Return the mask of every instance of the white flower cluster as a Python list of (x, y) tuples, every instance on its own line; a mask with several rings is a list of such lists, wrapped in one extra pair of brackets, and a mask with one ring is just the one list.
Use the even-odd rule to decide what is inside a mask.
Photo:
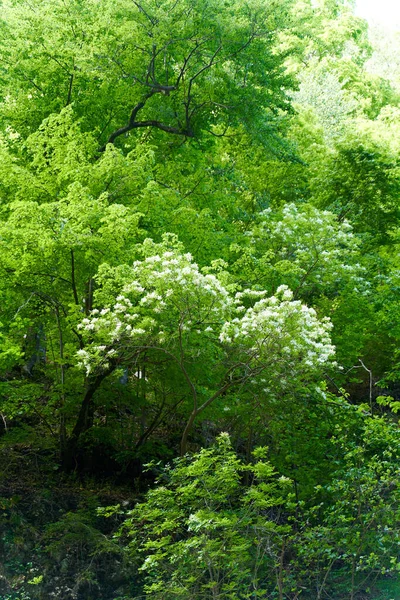
[(78, 353), (79, 364), (89, 373), (96, 367), (106, 368), (112, 356), (147, 343), (151, 336), (152, 342), (163, 343), (168, 335), (173, 338), (179, 329), (186, 331), (192, 330), (199, 334), (209, 334), (219, 328), (228, 315), (228, 310), (233, 302), (227, 291), (214, 275), (201, 273), (190, 254), (183, 255), (177, 252), (165, 251), (164, 253), (150, 256), (133, 264), (130, 281), (125, 285), (113, 305), (101, 310), (95, 309), (78, 326), (83, 335), (90, 343)]
[(140, 306), (151, 308), (156, 313), (160, 313), (166, 310), (170, 311), (175, 308), (185, 320), (186, 326), (191, 322), (203, 322), (207, 319), (216, 320), (221, 319), (231, 303), (231, 299), (227, 291), (213, 274), (202, 274), (190, 254), (181, 254), (171, 251), (166, 251), (160, 255), (149, 256), (143, 261), (138, 261), (133, 264), (133, 281), (124, 288), (124, 293), (129, 294), (140, 295)]
[[(331, 327), (329, 319), (318, 320), (314, 310), (293, 299), (293, 294), (287, 286), (279, 286), (275, 296), (266, 298), (266, 292), (250, 290), (239, 292), (233, 298), (214, 275), (202, 273), (189, 255), (171, 251), (166, 251), (133, 263), (128, 281), (112, 305), (101, 310), (95, 309), (80, 323), (79, 328), (87, 343), (86, 348), (78, 352), (79, 361), (89, 375), (95, 368), (107, 369), (111, 361), (128, 356), (146, 346), (168, 343), (170, 347), (183, 332), (215, 339), (225, 344), (235, 345), (260, 366), (281, 365), (282, 370), (290, 366), (291, 372), (313, 371), (330, 360), (334, 353), (329, 334)], [(243, 304), (250, 300), (252, 308), (246, 308)], [(184, 337), (189, 349), (192, 341)]]
[(242, 344), (246, 349), (246, 353), (254, 353), (254, 359), (260, 364), (276, 364), (280, 363), (283, 369), (290, 368), (299, 371), (308, 371), (317, 369), (326, 363), (333, 357), (335, 349), (331, 342), (329, 333), (332, 327), (331, 323), (327, 317), (319, 321), (314, 309), (307, 307), (299, 301), (294, 301), (292, 293), (286, 286), (281, 285), (274, 296), (260, 299), (253, 307), (247, 309), (242, 316), (225, 323), (220, 334), (220, 341), (229, 344)]
[[(355, 261), (359, 242), (352, 232), (352, 227), (347, 221), (339, 222), (336, 216), (328, 211), (322, 211), (308, 204), (298, 206), (292, 203), (284, 206), (280, 214), (276, 215), (269, 209), (262, 212), (263, 219), (261, 223), (250, 235), (256, 247), (267, 243), (268, 248), (273, 249), (272, 262), (279, 267), (279, 261), (283, 261), (289, 261), (293, 272), (297, 272), (304, 284), (311, 283), (326, 286), (351, 277), (353, 281), (361, 281), (362, 268)], [(286, 262), (281, 265), (285, 272), (287, 266)]]
[[(128, 338), (138, 343), (144, 338), (146, 331), (143, 327), (135, 325), (140, 315), (132, 311), (133, 306), (129, 298), (119, 294), (113, 307), (100, 310), (96, 309), (92, 310), (90, 317), (85, 318), (77, 327), (86, 338), (90, 336), (92, 343), (87, 347), (90, 349), (82, 349), (77, 352), (80, 366), (84, 367), (88, 375), (94, 367), (108, 368), (109, 360), (118, 353), (116, 346), (119, 346), (123, 338)], [(148, 319), (148, 324), (150, 327), (151, 323)], [(97, 343), (100, 339), (101, 343)]]
[(275, 234), (280, 235), (284, 242), (295, 242), (299, 249), (312, 250), (317, 253), (321, 253), (325, 261), (329, 260), (328, 255), (335, 257), (342, 252), (343, 247), (353, 252), (357, 247), (357, 244), (353, 234), (351, 225), (345, 220), (343, 222), (339, 222), (334, 214), (328, 211), (322, 211), (310, 205), (306, 205), (301, 209), (292, 203), (285, 206), (282, 210), (282, 219), (274, 225)]

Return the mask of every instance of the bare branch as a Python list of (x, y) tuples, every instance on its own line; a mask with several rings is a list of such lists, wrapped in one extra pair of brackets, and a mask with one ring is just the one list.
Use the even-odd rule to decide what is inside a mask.
[(68, 90), (68, 94), (66, 104), (67, 107), (70, 104), (72, 95), (72, 91), (74, 76), (73, 72), (70, 76)]
[(193, 137), (193, 133), (188, 129), (180, 129), (166, 124), (156, 120), (138, 121), (135, 120), (139, 112), (146, 104), (147, 100), (157, 93), (162, 93), (168, 96), (170, 92), (175, 90), (176, 86), (165, 86), (157, 84), (151, 87), (152, 88), (144, 97), (133, 109), (130, 116), (128, 124), (114, 131), (109, 137), (106, 143), (99, 149), (100, 153), (105, 151), (107, 144), (113, 144), (116, 138), (136, 128), (154, 127), (172, 134), (181, 135), (188, 137)]
[(71, 270), (72, 288), (75, 304), (79, 306), (80, 305), (78, 297), (76, 284), (75, 273), (75, 261), (74, 252), (71, 248), (70, 252), (71, 256)]
[(149, 21), (153, 26), (157, 24), (158, 20), (152, 17), (146, 12), (141, 4), (135, 0), (133, 2), (140, 12), (142, 12)]
[(147, 127), (154, 127), (172, 134), (180, 135), (188, 137), (194, 137), (194, 133), (190, 129), (186, 130), (187, 129), (181, 129), (167, 125), (161, 122), (154, 120), (136, 122), (132, 128), (132, 129), (136, 128)]
[(373, 393), (372, 389), (373, 387), (373, 378), (372, 371), (365, 366), (364, 362), (360, 359), (359, 360), (359, 361), (363, 369), (368, 372), (369, 376), (369, 401), (371, 413), (372, 415), (373, 409), (372, 399)]
[(193, 400), (194, 411), (197, 411), (197, 403), (198, 405), (197, 396), (197, 392), (196, 388), (194, 384), (190, 378), (184, 364), (184, 351), (183, 347), (182, 334), (183, 320), (180, 321), (179, 328), (179, 341), (180, 355), (179, 364), (182, 372), (192, 392)]
[(204, 39), (200, 44), (196, 39), (194, 47), (185, 58), (179, 74), (176, 81), (176, 87), (178, 87), (184, 76), (186, 69), (187, 66), (192, 57), (199, 48), (205, 41)]
[(191, 93), (193, 84), (196, 79), (204, 72), (212, 67), (216, 58), (218, 54), (222, 48), (221, 44), (214, 53), (211, 58), (209, 62), (203, 67), (194, 75), (190, 78), (188, 86), (187, 97), (187, 101), (183, 104), (185, 104), (185, 110), (186, 126), (188, 127), (191, 119), (191, 115), (189, 109), (191, 102), (192, 98)]

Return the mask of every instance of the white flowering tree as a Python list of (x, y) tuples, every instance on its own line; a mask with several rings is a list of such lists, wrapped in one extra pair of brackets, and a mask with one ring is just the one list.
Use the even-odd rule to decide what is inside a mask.
[[(330, 322), (326, 319), (319, 321), (314, 310), (293, 299), (292, 291), (282, 285), (274, 296), (267, 298), (265, 292), (250, 291), (233, 293), (223, 286), (215, 275), (202, 272), (189, 254), (183, 254), (180, 245), (167, 243), (157, 245), (148, 239), (143, 246), (144, 258), (131, 266), (112, 271), (104, 266), (98, 278), (101, 287), (96, 297), (105, 305), (94, 310), (78, 325), (86, 345), (78, 353), (79, 361), (89, 377), (100, 379), (118, 367), (128, 368), (138, 376), (143, 375), (143, 365), (158, 365), (167, 363), (169, 369), (175, 372), (185, 399), (187, 419), (181, 438), (181, 452), (186, 453), (188, 437), (195, 421), (216, 399), (227, 394), (229, 390), (261, 377), (277, 390), (283, 374), (297, 381), (312, 381), (333, 356), (334, 350), (329, 338)], [(146, 371), (146, 377), (156, 377), (156, 369)], [(75, 442), (80, 430), (75, 428), (72, 436)]]
[(272, 287), (287, 284), (293, 291), (296, 297), (309, 299), (322, 294), (330, 296), (344, 289), (349, 283), (352, 287), (362, 285), (363, 268), (357, 263), (359, 241), (353, 233), (351, 225), (344, 219), (341, 223), (336, 216), (330, 212), (321, 210), (309, 204), (298, 205), (291, 203), (286, 205), (280, 210), (274, 211), (267, 209), (260, 214), (258, 222), (246, 235), (247, 243), (232, 245), (232, 251), (237, 254), (235, 268), (240, 277), (246, 276), (250, 282)]

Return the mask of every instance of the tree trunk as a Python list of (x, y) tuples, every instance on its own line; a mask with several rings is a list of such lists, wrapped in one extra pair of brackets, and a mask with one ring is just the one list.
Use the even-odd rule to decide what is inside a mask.
[(70, 436), (67, 440), (61, 458), (62, 468), (67, 472), (76, 468), (77, 464), (76, 460), (79, 440), (81, 435), (87, 431), (92, 427), (94, 411), (93, 397), (103, 380), (116, 368), (113, 366), (106, 371), (95, 378), (87, 381), (86, 389), (76, 422)]
[(185, 427), (183, 434), (182, 434), (180, 450), (181, 456), (185, 455), (187, 451), (187, 447), (188, 437), (191, 430), (193, 426), (195, 420), (198, 414), (198, 411), (193, 411), (190, 416), (188, 421)]

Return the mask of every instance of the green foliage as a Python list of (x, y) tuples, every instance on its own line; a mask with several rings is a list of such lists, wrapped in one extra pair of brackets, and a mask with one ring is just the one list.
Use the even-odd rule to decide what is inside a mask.
[(358, 256), (358, 241), (353, 234), (350, 224), (346, 221), (340, 223), (331, 212), (319, 210), (311, 205), (304, 204), (299, 207), (292, 203), (286, 205), (280, 210), (265, 209), (258, 217), (258, 223), (254, 225), (252, 231), (247, 232), (247, 244), (243, 246), (236, 244), (231, 246), (232, 253), (239, 256), (233, 267), (240, 277), (254, 284), (276, 286), (286, 284), (293, 290), (296, 296), (311, 300), (322, 293), (326, 296), (335, 295), (347, 287), (357, 285), (363, 288), (362, 269), (355, 261)]
[[(186, 458), (177, 461), (172, 469), (165, 471), (156, 488), (148, 493), (145, 502), (137, 505), (129, 514), (119, 535), (130, 537), (128, 552), (141, 562), (140, 570), (144, 577), (144, 590), (148, 598), (187, 598), (200, 597), (241, 598), (262, 597), (270, 585), (268, 575), (278, 564), (282, 536), (289, 528), (279, 523), (278, 513), (290, 480), (283, 478), (278, 479), (273, 468), (266, 459), (266, 449), (258, 449), (254, 454), (254, 463), (247, 466), (235, 456), (227, 434), (220, 434), (215, 447), (203, 450), (190, 460)], [(251, 477), (252, 483), (249, 488), (244, 487), (241, 480), (245, 473)], [(111, 510), (104, 509), (103, 514)]]
[[(240, 122), (256, 133), (256, 122), (266, 133), (276, 111), (287, 107), (284, 90), (291, 82), (282, 69), (282, 58), (276, 50), (276, 31), (287, 26), (285, 19), (292, 2), (287, 0), (279, 7), (255, 0), (245, 6), (240, 2), (225, 4), (214, 2), (168, 2), (160, 5), (151, 0), (141, 4), (133, 4), (122, 0), (105, 4), (100, 12), (95, 2), (84, 5), (72, 0), (66, 4), (61, 2), (40, 2), (27, 6), (23, 3), (4, 3), (1, 39), (5, 67), (2, 73), (2, 82), (6, 100), (3, 104), (2, 117), (13, 129), (25, 135), (31, 128), (35, 129), (50, 113), (57, 113), (72, 102), (74, 109), (83, 120), (85, 130), (94, 131), (103, 142), (115, 140), (117, 130), (129, 124), (126, 131), (136, 128), (153, 127), (166, 132), (190, 137), (202, 131), (234, 126)], [(22, 44), (25, 53), (19, 53)]]
[[(266, 459), (267, 450), (258, 447), (250, 464), (244, 464), (232, 449), (227, 434), (220, 435), (215, 446), (179, 460), (163, 471), (154, 488), (147, 493), (146, 500), (127, 513), (118, 537), (143, 576), (143, 590), (147, 598), (203, 597), (212, 598), (217, 593), (222, 598), (251, 598), (284, 593), (291, 598), (302, 589), (306, 598), (323, 598), (334, 592), (337, 599), (373, 590), (377, 576), (396, 577), (398, 572), (398, 456), (400, 449), (399, 429), (383, 418), (366, 416), (342, 402), (349, 412), (345, 427), (338, 421), (331, 447), (337, 458), (328, 482), (315, 487), (305, 500), (299, 500), (288, 477), (279, 477)], [(100, 514), (108, 517), (123, 512), (119, 506), (100, 509)]]
[[(62, 600), (140, 596), (153, 598), (286, 598), (362, 600), (397, 596), (399, 511), (399, 67), (389, 56), (382, 35), (368, 35), (367, 23), (355, 16), (351, 0), (3, 0), (0, 20), (0, 596), (47, 600), (53, 593)], [(114, 510), (115, 522), (94, 517), (94, 506), (137, 499), (131, 497), (146, 485), (148, 496), (132, 510), (118, 541), (129, 546), (124, 554), (111, 537), (123, 516)], [(58, 498), (58, 487), (73, 490), (92, 474), (93, 502)], [(96, 496), (100, 478), (110, 477), (115, 490), (110, 501)], [(154, 465), (146, 476), (142, 462), (186, 456), (166, 470)]]
[(323, 588), (334, 591), (338, 598), (373, 588), (375, 579), (381, 575), (398, 576), (398, 531), (399, 513), (398, 458), (400, 443), (398, 428), (384, 418), (367, 416), (361, 418), (361, 412), (355, 421), (356, 427), (345, 428), (337, 424), (334, 441), (339, 451), (340, 460), (330, 483), (316, 486), (314, 504), (302, 517), (302, 522), (308, 521), (308, 526), (301, 525), (299, 533), (292, 538), (302, 564), (302, 572), (307, 582), (302, 585), (311, 590), (310, 573), (314, 574), (320, 597), (324, 597)]

